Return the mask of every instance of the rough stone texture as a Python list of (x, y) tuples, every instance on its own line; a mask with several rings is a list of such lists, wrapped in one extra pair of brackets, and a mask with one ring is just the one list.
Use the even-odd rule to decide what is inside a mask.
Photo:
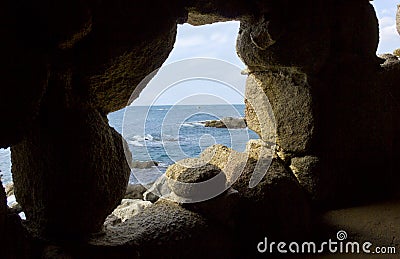
[(320, 197), (318, 188), (320, 187), (319, 182), (318, 182), (321, 176), (320, 162), (318, 157), (312, 156), (307, 156), (303, 157), (296, 157), (291, 159), (290, 168), (296, 177), (301, 186), (309, 193), (311, 197), (315, 198)]
[(294, 176), (287, 170), (279, 159), (275, 159), (270, 158), (272, 162), (266, 174), (259, 184), (252, 188), (248, 188), (257, 161), (252, 159), (247, 164), (242, 174), (232, 187), (237, 190), (243, 199), (243, 202), (236, 213), (237, 225), (237, 230), (238, 236), (246, 236), (246, 242), (242, 238), (241, 250), (246, 252), (250, 255), (255, 253), (251, 244), (255, 244), (261, 240), (266, 236), (270, 239), (278, 240), (295, 240), (305, 238), (310, 234), (311, 221), (310, 214), (310, 207), (308, 199)]
[(15, 189), (15, 194), (26, 215), (31, 231), (36, 234), (62, 239), (75, 239), (96, 231), (100, 229), (106, 216), (110, 214), (124, 196), (129, 177), (130, 170), (125, 159), (122, 138), (115, 130), (108, 126), (103, 117), (96, 111), (90, 108), (82, 107), (72, 107), (68, 109), (54, 107), (49, 113), (47, 118), (43, 115), (23, 141), (19, 144), (12, 147), (12, 167)]
[(12, 195), (14, 195), (14, 186), (13, 182), (9, 182), (11, 183), (7, 183), (5, 186), (5, 190), (7, 198), (8, 197)]
[[(301, 2), (283, 1), (261, 2), (259, 9), (264, 11), (250, 18), (242, 20), (237, 46), (239, 56), (248, 66), (251, 71), (263, 70), (276, 67), (298, 67), (308, 74), (318, 73), (329, 61), (330, 56), (333, 51), (339, 52), (343, 55), (351, 54), (364, 59), (376, 60), (375, 53), (379, 37), (377, 22), (373, 7), (366, 1), (335, 2), (335, 4), (324, 2), (305, 1)], [(342, 15), (328, 15), (333, 13)], [(314, 25), (317, 20), (318, 26)]]
[(400, 5), (398, 5), (397, 8), (396, 21), (396, 25), (398, 33), (400, 34)]
[[(217, 220), (229, 215), (230, 221), (238, 237), (246, 236), (247, 240), (240, 244), (241, 248), (253, 246), (249, 245), (266, 235), (280, 237), (298, 237), (309, 232), (310, 216), (308, 199), (296, 179), (280, 160), (271, 156), (271, 152), (267, 152), (263, 149), (268, 149), (263, 141), (253, 141), (246, 146), (248, 154), (238, 152), (221, 145), (214, 145), (205, 150), (200, 156), (199, 160), (214, 166), (226, 174), (227, 179), (231, 179), (232, 188), (239, 192), (231, 196), (232, 200), (223, 195), (203, 203), (185, 206), (210, 216), (214, 215)], [(254, 188), (248, 187), (255, 172), (256, 168), (262, 168), (267, 171)], [(219, 204), (219, 208), (224, 208), (223, 203), (228, 207), (221, 214), (213, 204)], [(254, 250), (249, 252), (253, 254)]]
[[(244, 203), (234, 207), (238, 200), (225, 200), (224, 194), (213, 201), (228, 213), (217, 213), (209, 203), (211, 211), (202, 214), (221, 222), (228, 215), (233, 215), (233, 229), (236, 239), (235, 247), (241, 257), (250, 257), (255, 251), (255, 244), (267, 234), (272, 237), (288, 235), (290, 240), (298, 233), (306, 233), (308, 204), (296, 179), (288, 169), (290, 164), (299, 181), (303, 183), (319, 175), (320, 200), (327, 206), (355, 203), (378, 198), (398, 189), (399, 175), (395, 169), (400, 158), (400, 127), (396, 116), (399, 112), (399, 61), (393, 58), (382, 60), (375, 56), (378, 39), (378, 24), (373, 8), (367, 0), (345, 1), (241, 1), (203, 0), (186, 2), (157, 0), (140, 3), (122, 0), (86, 1), (4, 1), (0, 7), (1, 40), (0, 116), (6, 125), (0, 128), (0, 147), (13, 146), (13, 167), (17, 197), (27, 211), (31, 229), (63, 239), (76, 239), (98, 229), (107, 214), (118, 204), (126, 185), (127, 169), (120, 137), (106, 125), (105, 114), (125, 106), (131, 92), (145, 75), (160, 66), (172, 48), (178, 20), (184, 21), (189, 11), (189, 21), (200, 24), (225, 19), (239, 18), (241, 22), (237, 50), (249, 69), (250, 79), (267, 88), (276, 118), (272, 120), (270, 109), (258, 110), (258, 106), (268, 107), (254, 98), (246, 98), (246, 115), (252, 120), (252, 126), (267, 144), (278, 138), (277, 152), (283, 161), (271, 155), (261, 155), (264, 145), (253, 145), (247, 155), (214, 146), (217, 153), (208, 159), (207, 170), (224, 172), (230, 182), (238, 172), (242, 173), (234, 185)], [(88, 256), (79, 253), (81, 245), (71, 252), (57, 252), (58, 245), (48, 246), (45, 256), (77, 255), (81, 257), (143, 256), (210, 257), (209, 250), (221, 252), (214, 257), (232, 257), (230, 239), (216, 226), (206, 226), (206, 218), (173, 204), (161, 202), (138, 215), (130, 224), (107, 231), (101, 241), (85, 250)], [(273, 163), (257, 186), (249, 188), (256, 166)], [(16, 247), (24, 242), (16, 242), (9, 251), (17, 251)], [(396, 216), (397, 210), (389, 210), (388, 217)], [(371, 225), (382, 221), (361, 220)], [(354, 228), (354, 232), (363, 233), (364, 228)], [(321, 167), (313, 165), (316, 159), (310, 157), (318, 158)], [(165, 185), (153, 185), (162, 192)], [(363, 210), (359, 215), (363, 217), (371, 211)], [(194, 171), (188, 179), (196, 179)], [(229, 208), (221, 206), (226, 201)], [(225, 158), (233, 157), (232, 163)]]
[[(264, 12), (247, 20), (242, 20), (237, 46), (239, 56), (251, 70), (263, 69), (276, 66), (292, 66), (301, 67), (308, 71), (313, 72), (318, 71), (327, 59), (329, 54), (331, 32), (329, 28), (329, 17), (325, 15), (328, 6), (324, 3), (315, 3), (311, 1), (300, 2), (274, 1), (274, 3), (269, 3), (265, 2), (260, 8), (265, 10)], [(319, 26), (313, 26), (315, 17), (318, 17)], [(296, 44), (293, 44), (293, 39), (296, 39)]]
[[(304, 153), (310, 148), (312, 139), (314, 132), (314, 119), (312, 97), (306, 75), (294, 69), (280, 69), (279, 71), (261, 72), (256, 72), (249, 75), (246, 87), (246, 119), (250, 128), (259, 134), (264, 141), (274, 142), (274, 135), (276, 129), (276, 143), (281, 148), (284, 153)], [(263, 105), (267, 97), (271, 105), (272, 111), (269, 110), (267, 105)]]
[(167, 182), (169, 187), (173, 192), (175, 194), (187, 202), (194, 201), (208, 200), (208, 199), (212, 198), (226, 190), (226, 178), (224, 173), (216, 166), (200, 159), (194, 158), (190, 158), (181, 160), (175, 164), (171, 165), (167, 170), (165, 174), (167, 178)]
[(231, 246), (231, 238), (216, 225), (210, 225), (206, 219), (198, 214), (187, 210), (174, 203), (164, 200), (160, 200), (154, 205), (150, 207), (126, 222), (113, 227), (107, 227), (104, 234), (93, 238), (89, 241), (88, 255), (99, 255), (100, 250), (102, 258), (128, 257), (131, 258), (156, 258), (167, 256), (171, 258), (186, 258), (190, 257), (203, 258), (211, 255), (217, 258), (231, 258), (233, 255), (233, 250)]
[(189, 12), (188, 15), (187, 23), (188, 23), (195, 26), (203, 25), (207, 24), (211, 24), (217, 22), (224, 22), (232, 20), (216, 14), (204, 14), (194, 10), (194, 11)]
[(199, 159), (205, 163), (211, 164), (211, 165), (215, 166), (225, 174), (227, 185), (231, 186), (238, 177), (241, 172), (237, 167), (237, 163), (240, 161), (246, 161), (248, 156), (244, 153), (241, 153), (219, 144), (216, 144), (204, 150), (201, 154)]
[(138, 214), (145, 209), (152, 205), (152, 203), (148, 201), (145, 201), (137, 199), (123, 199), (121, 203), (112, 213), (114, 215), (119, 218), (123, 222), (133, 217)]
[(128, 184), (125, 194), (124, 199), (142, 199), (143, 201), (143, 193), (147, 191), (146, 187), (143, 186), (139, 184)]

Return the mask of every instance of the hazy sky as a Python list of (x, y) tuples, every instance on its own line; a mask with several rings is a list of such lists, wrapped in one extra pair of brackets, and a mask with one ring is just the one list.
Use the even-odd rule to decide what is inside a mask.
[[(199, 79), (189, 80), (171, 85), (170, 80), (166, 80), (165, 73), (158, 73), (143, 91), (139, 98), (134, 103), (134, 105), (167, 104), (190, 104), (239, 103), (243, 103), (244, 88), (246, 76), (240, 75), (240, 71), (246, 67), (236, 54), (236, 40), (239, 28), (239, 22), (233, 22), (217, 23), (211, 25), (197, 26), (192, 26), (188, 24), (178, 25), (178, 30), (177, 39), (173, 50), (165, 62), (163, 66), (170, 73), (177, 73), (177, 68), (171, 69), (171, 64), (178, 61), (189, 58), (204, 57), (219, 59), (230, 63), (238, 67), (238, 70), (224, 71), (220, 73), (229, 73), (231, 77), (238, 81), (237, 85), (242, 85), (241, 89), (242, 93), (238, 93), (235, 89), (214, 81)], [(394, 49), (400, 48), (400, 37), (396, 30), (395, 19), (398, 1), (394, 0), (376, 0), (372, 2), (376, 10), (380, 25), (380, 43), (378, 49), (378, 53), (392, 53)], [(194, 71), (201, 73), (200, 69), (206, 69), (208, 68), (193, 66)], [(189, 103), (185, 102), (185, 98), (191, 96)], [(198, 93), (198, 98), (192, 98)]]

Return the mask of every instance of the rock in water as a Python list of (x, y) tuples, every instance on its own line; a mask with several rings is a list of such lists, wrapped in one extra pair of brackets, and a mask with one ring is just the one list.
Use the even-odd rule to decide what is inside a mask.
[(131, 165), (132, 168), (143, 169), (145, 169), (150, 168), (154, 166), (158, 166), (158, 163), (155, 161), (133, 161)]
[(205, 121), (205, 127), (225, 128), (234, 129), (245, 128), (247, 127), (246, 122), (244, 118), (239, 118), (227, 117), (220, 120)]

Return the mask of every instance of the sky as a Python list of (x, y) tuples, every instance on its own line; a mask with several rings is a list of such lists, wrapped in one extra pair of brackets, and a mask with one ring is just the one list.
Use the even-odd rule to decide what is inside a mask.
[[(194, 104), (194, 105), (205, 104), (210, 104), (243, 103), (244, 98), (245, 76), (239, 73), (246, 67), (236, 54), (236, 40), (238, 33), (240, 23), (236, 21), (231, 22), (215, 23), (210, 25), (194, 26), (188, 24), (178, 25), (178, 30), (177, 37), (174, 48), (165, 62), (162, 68), (141, 93), (139, 97), (132, 105)], [(206, 80), (195, 76), (190, 80), (182, 80), (182, 82), (175, 82), (171, 84), (171, 79), (168, 74), (183, 70), (187, 71), (187, 68), (173, 66), (174, 63), (185, 59), (201, 58), (219, 59), (237, 67), (237, 69), (232, 68), (227, 65), (220, 69), (219, 73), (227, 73), (232, 79), (237, 80), (236, 86), (232, 87), (217, 80)], [(400, 2), (400, 0), (376, 0), (372, 2), (375, 9), (379, 20), (380, 40), (377, 53), (392, 53), (395, 49), (400, 48), (400, 35), (397, 33), (395, 21), (397, 6)], [(197, 73), (202, 74), (202, 69), (210, 69), (206, 66), (196, 66), (196, 59), (188, 65), (194, 69), (191, 73), (186, 72), (188, 76), (192, 76)], [(199, 98), (192, 98), (197, 94)]]

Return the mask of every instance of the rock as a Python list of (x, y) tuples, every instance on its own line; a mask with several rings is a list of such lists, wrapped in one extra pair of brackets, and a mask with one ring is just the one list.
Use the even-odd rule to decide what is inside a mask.
[[(330, 45), (329, 41), (332, 37), (331, 24), (331, 20), (328, 14), (330, 5), (319, 3), (317, 4), (309, 2), (304, 3), (296, 2), (260, 2), (257, 7), (260, 13), (250, 18), (241, 20), (239, 34), (237, 44), (237, 51), (239, 56), (249, 68), (250, 70), (255, 71), (261, 69), (272, 69), (279, 66), (290, 67), (301, 67), (304, 72), (317, 73), (324, 65), (328, 61), (330, 49)], [(314, 19), (318, 19), (318, 28), (312, 28), (315, 23)], [(292, 39), (297, 39), (296, 44), (293, 44)], [(285, 15), (281, 15), (282, 10), (285, 10)], [(283, 18), (290, 17), (290, 19)]]
[(143, 195), (145, 201), (149, 201), (153, 203), (154, 203), (161, 197), (168, 197), (171, 193), (171, 191), (169, 187), (168, 188), (167, 178), (164, 173), (163, 175), (158, 178), (155, 182)]
[(399, 58), (396, 54), (392, 54), (386, 53), (388, 54), (383, 54), (379, 55), (380, 58), (384, 60), (384, 62), (381, 66), (385, 67), (392, 66), (397, 65), (395, 64), (400, 64), (400, 62)]
[(296, 153), (305, 152), (310, 149), (312, 139), (314, 132), (314, 114), (312, 109), (313, 103), (310, 88), (308, 84), (306, 75), (294, 69), (284, 70), (273, 72), (257, 72), (249, 75), (246, 86), (246, 117), (249, 128), (253, 130), (260, 135), (260, 138), (267, 142), (277, 143), (284, 153)]
[(393, 51), (393, 55), (397, 56), (399, 59), (400, 55), (400, 48), (398, 49), (397, 49)]
[(397, 31), (400, 35), (400, 5), (397, 5), (397, 9), (396, 20), (396, 25)]
[(318, 157), (312, 156), (307, 156), (303, 157), (299, 157), (293, 158), (291, 160), (290, 168), (296, 177), (301, 186), (309, 193), (312, 198), (320, 197), (318, 188), (320, 188), (319, 180), (321, 177), (321, 165)]
[(5, 233), (6, 226), (7, 208), (7, 201), (6, 194), (3, 187), (1, 180), (0, 181), (0, 233), (1, 233), (0, 237), (0, 241), (3, 245), (5, 235), (2, 233)]
[(271, 164), (266, 174), (258, 184), (252, 188), (248, 187), (255, 168), (260, 161), (251, 159), (247, 163), (245, 168), (239, 178), (232, 187), (238, 191), (243, 200), (240, 206), (240, 210), (237, 211), (235, 217), (241, 223), (236, 223), (238, 236), (245, 236), (249, 237), (243, 243), (242, 251), (247, 251), (251, 245), (267, 236), (268, 238), (284, 240), (295, 240), (305, 237), (310, 234), (311, 222), (309, 201), (301, 187), (294, 176), (286, 168), (280, 160), (276, 158), (264, 158), (262, 160), (272, 159)]
[(205, 127), (225, 128), (234, 129), (246, 128), (247, 127), (245, 119), (241, 118), (226, 117), (221, 120), (217, 120), (207, 121), (205, 123)]
[(33, 234), (55, 239), (78, 239), (100, 230), (105, 219), (118, 205), (124, 196), (130, 173), (130, 169), (125, 159), (122, 136), (108, 125), (106, 121), (96, 110), (83, 106), (78, 107), (64, 108), (55, 107), (48, 111), (48, 118), (43, 111), (41, 121), (38, 121), (21, 143), (12, 147), (12, 153), (13, 175), (16, 197), (27, 217), (29, 228)]
[(139, 199), (143, 200), (143, 193), (147, 191), (146, 187), (143, 186), (139, 184), (128, 184), (125, 194), (124, 199)]
[(105, 219), (104, 226), (104, 227), (113, 226), (114, 226), (121, 223), (122, 222), (121, 218), (118, 217), (113, 214), (111, 214)]
[(115, 216), (121, 219), (122, 223), (129, 219), (133, 218), (133, 217), (141, 212), (145, 209), (152, 205), (152, 203), (148, 201), (145, 201), (137, 199), (123, 199), (121, 203), (112, 213)]
[(167, 256), (173, 258), (183, 258), (192, 257), (201, 258), (211, 255), (220, 258), (232, 258), (234, 251), (232, 244), (231, 237), (221, 228), (217, 225), (213, 225), (204, 217), (196, 213), (187, 210), (175, 203), (164, 200), (160, 200), (156, 203), (129, 220), (115, 226), (107, 226), (102, 235), (94, 236), (89, 242), (90, 248), (85, 256), (89, 258), (97, 258), (96, 254), (100, 251), (103, 258), (111, 258), (117, 256), (122, 258), (135, 256), (139, 256), (145, 258), (158, 258)]
[(147, 169), (152, 167), (154, 166), (158, 166), (158, 163), (155, 161), (133, 161), (131, 165), (131, 168), (143, 169)]
[(14, 186), (13, 182), (9, 182), (11, 183), (7, 183), (5, 186), (5, 190), (7, 197), (12, 196), (10, 195), (14, 195)]
[(231, 20), (224, 17), (216, 14), (204, 14), (197, 11), (192, 11), (188, 13), (188, 17), (187, 22), (188, 23), (192, 25), (197, 26), (208, 24), (211, 24), (217, 22), (226, 22)]
[(212, 199), (202, 202), (190, 204), (184, 203), (180, 205), (189, 210), (197, 212), (209, 219), (210, 219), (226, 227), (232, 231), (234, 231), (238, 222), (235, 221), (236, 212), (241, 209), (241, 197), (238, 191), (234, 190), (233, 188), (229, 188), (229, 189), (220, 195)]
[(190, 158), (181, 160), (175, 164), (171, 165), (167, 170), (165, 174), (167, 178), (168, 187), (179, 197), (176, 197), (177, 201), (192, 202), (197, 202), (210, 199), (222, 193), (226, 190), (226, 176), (217, 166), (208, 163), (203, 160), (195, 158)]

